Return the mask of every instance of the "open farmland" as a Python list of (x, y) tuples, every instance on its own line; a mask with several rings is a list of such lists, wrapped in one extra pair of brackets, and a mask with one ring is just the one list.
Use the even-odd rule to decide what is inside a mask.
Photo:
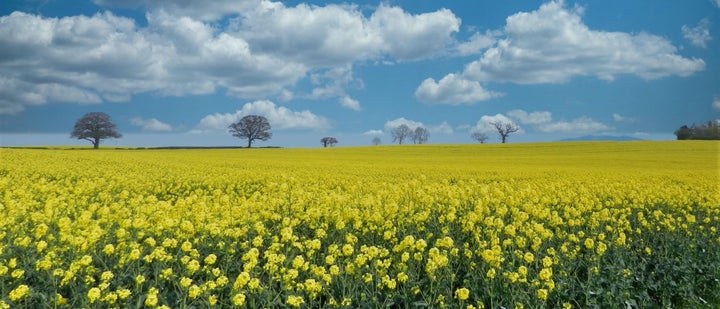
[(503, 145), (438, 145), (308, 149), (140, 150), (0, 149), (0, 308), (163, 307), (179, 308), (200, 307), (336, 307), (563, 308), (615, 308), (720, 307), (720, 185), (718, 163), (719, 142), (696, 142), (554, 143)]

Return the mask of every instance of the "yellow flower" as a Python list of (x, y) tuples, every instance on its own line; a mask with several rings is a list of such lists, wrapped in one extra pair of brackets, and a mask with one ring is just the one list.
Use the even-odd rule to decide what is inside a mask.
[(87, 297), (90, 303), (93, 303), (100, 298), (101, 294), (101, 290), (99, 288), (95, 287), (90, 289), (87, 294)]
[(342, 248), (342, 252), (345, 256), (349, 256), (353, 254), (354, 250), (353, 246), (349, 244), (345, 244)]
[(217, 256), (214, 254), (210, 254), (204, 259), (204, 263), (207, 265), (211, 265), (215, 264), (216, 260), (217, 260)]
[(119, 299), (123, 300), (127, 298), (131, 295), (131, 291), (128, 289), (119, 289), (116, 291)]
[(534, 255), (532, 253), (528, 252), (524, 254), (523, 259), (527, 264), (532, 263), (534, 260)]
[(409, 276), (403, 272), (399, 272), (397, 276), (397, 281), (401, 283), (405, 283), (409, 278)]
[(136, 260), (140, 258), (140, 255), (141, 253), (139, 249), (135, 248), (136, 249), (132, 249), (128, 256), (129, 259), (132, 260)]
[(110, 244), (106, 244), (108, 245), (105, 245), (102, 251), (104, 253), (107, 255), (111, 255), (115, 252), (115, 248), (114, 245)]
[(527, 267), (523, 266), (520, 266), (518, 269), (518, 273), (519, 273), (521, 277), (526, 277), (528, 272), (528, 271)]
[(143, 284), (145, 281), (145, 277), (142, 275), (140, 274), (136, 276), (135, 279), (136, 284), (139, 285)]
[(305, 303), (304, 298), (301, 296), (289, 295), (287, 298), (286, 303), (292, 307), (299, 307), (303, 304)]
[(185, 288), (189, 287), (192, 283), (193, 280), (187, 277), (182, 277), (179, 282), (181, 287)]
[(539, 273), (539, 279), (545, 281), (547, 281), (551, 279), (552, 275), (552, 269), (550, 268), (543, 268)]
[(196, 285), (193, 285), (189, 287), (188, 291), (188, 295), (191, 299), (195, 299), (196, 298), (202, 293), (202, 289)]
[(17, 279), (23, 276), (24, 272), (24, 270), (20, 269), (16, 269), (12, 271), (11, 276), (12, 278)]
[(467, 288), (460, 288), (455, 291), (455, 298), (456, 298), (462, 301), (466, 300), (469, 298), (470, 292)]
[(198, 261), (193, 259), (194, 260), (189, 261), (187, 265), (186, 264), (186, 268), (189, 274), (194, 274), (198, 269), (199, 271), (200, 265)]
[(153, 307), (157, 306), (158, 300), (158, 296), (157, 298), (158, 292), (159, 292), (157, 288), (153, 287), (149, 289), (147, 296), (144, 302), (145, 306), (152, 307)]
[(208, 303), (212, 306), (216, 305), (217, 304), (218, 298), (216, 295), (210, 295), (208, 298)]
[(551, 267), (553, 264), (553, 259), (548, 256), (547, 256), (542, 259), (542, 263), (543, 267)]
[(57, 293), (55, 295), (55, 305), (57, 306), (61, 306), (66, 304), (67, 303), (67, 299), (62, 296), (61, 294)]
[(537, 298), (544, 301), (547, 300), (548, 294), (548, 290), (546, 289), (538, 289), (536, 294)]
[(486, 273), (486, 277), (490, 279), (494, 279), (496, 275), (496, 270), (494, 268), (490, 268)]
[(588, 249), (593, 249), (594, 247), (594, 240), (591, 238), (586, 238), (584, 242), (584, 246)]
[(187, 252), (191, 251), (193, 246), (191, 242), (187, 241), (185, 241), (181, 246), (181, 250), (185, 252)]
[(114, 275), (111, 271), (106, 271), (101, 274), (101, 281), (105, 282), (109, 281), (113, 279)]
[(28, 286), (23, 284), (10, 291), (8, 295), (9, 300), (15, 302), (27, 296), (27, 295), (29, 291), (30, 290)]
[(233, 295), (232, 301), (233, 305), (239, 307), (244, 306), (246, 298), (246, 297), (244, 294), (240, 293)]

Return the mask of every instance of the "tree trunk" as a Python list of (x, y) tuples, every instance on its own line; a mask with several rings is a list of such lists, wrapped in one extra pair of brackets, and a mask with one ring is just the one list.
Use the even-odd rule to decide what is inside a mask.
[(98, 149), (99, 147), (100, 140), (99, 138), (95, 138), (93, 142), (93, 145), (94, 149)]
[(503, 144), (506, 143), (506, 136), (505, 135), (501, 135), (502, 139), (502, 142)]
[(248, 138), (248, 144), (247, 148), (251, 148), (252, 140), (253, 139)]

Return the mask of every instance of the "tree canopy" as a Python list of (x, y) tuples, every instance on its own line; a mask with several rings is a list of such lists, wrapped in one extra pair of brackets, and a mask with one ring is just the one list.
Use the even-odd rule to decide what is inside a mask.
[(71, 138), (83, 139), (89, 141), (93, 144), (93, 148), (95, 149), (99, 148), (100, 141), (103, 139), (112, 138), (119, 138), (123, 136), (117, 131), (117, 127), (112, 121), (111, 117), (107, 114), (102, 112), (91, 112), (78, 119), (71, 134)]
[(511, 122), (498, 121), (496, 122), (490, 122), (490, 126), (491, 124), (497, 131), (500, 137), (503, 144), (506, 143), (506, 140), (509, 135), (515, 132), (519, 131), (519, 127), (515, 124)]
[(246, 115), (237, 122), (229, 125), (229, 131), (232, 135), (241, 139), (247, 139), (248, 141), (247, 148), (251, 148), (254, 141), (257, 140), (265, 141), (270, 139), (273, 135), (269, 131), (271, 127), (266, 117), (257, 115)]
[(401, 145), (405, 139), (409, 137), (413, 134), (413, 132), (407, 125), (403, 124), (399, 126), (392, 129), (391, 134), (393, 138), (393, 142), (397, 141)]
[(720, 140), (720, 121), (709, 121), (705, 124), (700, 125), (698, 126), (694, 124), (689, 127), (686, 125), (684, 125), (674, 132), (678, 140)]
[(323, 137), (321, 140), (321, 144), (325, 147), (331, 146), (331, 147), (338, 143), (338, 141), (336, 138), (332, 137)]

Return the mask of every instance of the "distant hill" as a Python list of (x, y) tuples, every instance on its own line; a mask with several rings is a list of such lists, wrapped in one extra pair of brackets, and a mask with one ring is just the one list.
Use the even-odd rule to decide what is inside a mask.
[(620, 136), (600, 135), (588, 135), (574, 138), (563, 139), (559, 141), (634, 141), (643, 140), (638, 138), (627, 136)]

